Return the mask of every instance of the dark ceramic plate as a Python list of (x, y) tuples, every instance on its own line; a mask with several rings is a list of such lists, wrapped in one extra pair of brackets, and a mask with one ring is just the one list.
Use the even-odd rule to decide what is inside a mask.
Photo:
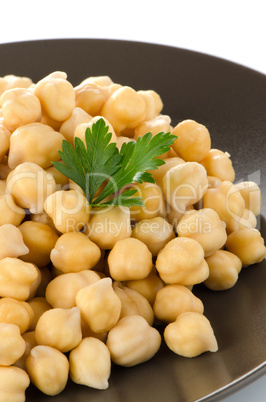
[[(184, 119), (191, 118), (207, 126), (211, 134), (213, 146), (231, 154), (238, 180), (255, 180), (262, 188), (263, 206), (258, 226), (266, 238), (266, 204), (266, 158), (266, 77), (262, 74), (230, 62), (198, 53), (171, 47), (126, 41), (77, 39), (71, 40), (49, 40), (4, 44), (0, 46), (0, 75), (13, 74), (29, 76), (35, 81), (56, 70), (66, 71), (71, 84), (76, 85), (88, 76), (108, 75), (116, 82), (138, 89), (155, 89), (161, 96), (164, 103), (163, 113), (171, 115), (173, 125)], [(235, 287), (223, 292), (212, 292), (201, 286), (195, 287), (195, 292), (204, 302), (206, 315), (212, 323), (219, 345), (218, 353), (206, 353), (194, 359), (186, 359), (173, 354), (163, 345), (158, 354), (147, 363), (131, 368), (113, 367), (108, 391), (100, 391), (69, 383), (63, 393), (52, 399), (59, 402), (92, 400), (99, 402), (143, 402), (168, 402), (206, 400), (219, 400), (249, 382), (266, 373), (266, 322), (265, 318), (266, 304), (265, 288), (266, 280), (266, 261), (243, 270)], [(28, 401), (48, 401), (52, 400), (31, 386), (26, 393)]]

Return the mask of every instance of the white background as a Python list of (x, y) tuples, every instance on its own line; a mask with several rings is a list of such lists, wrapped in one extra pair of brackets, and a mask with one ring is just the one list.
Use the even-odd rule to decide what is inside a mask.
[[(116, 0), (72, 1), (62, 0), (31, 1), (1, 1), (0, 14), (0, 43), (38, 39), (61, 38), (101, 38), (134, 40), (175, 46), (214, 55), (246, 66), (266, 74), (266, 33), (265, 0), (246, 1), (232, 0), (217, 1), (213, 0), (171, 0), (151, 1), (139, 0), (125, 1)], [(266, 380), (265, 376), (224, 400), (224, 402), (264, 402), (266, 393)]]

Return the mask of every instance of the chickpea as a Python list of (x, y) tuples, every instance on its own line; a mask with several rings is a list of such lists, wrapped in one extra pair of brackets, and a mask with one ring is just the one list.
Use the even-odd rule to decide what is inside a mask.
[(20, 402), (24, 402), (26, 398), (25, 395), (25, 391), (30, 384), (30, 379), (28, 375), (25, 371), (20, 368), (12, 366), (7, 367), (3, 366), (0, 369), (0, 400), (5, 401)]
[(31, 79), (28, 77), (17, 76), (12, 74), (8, 74), (10, 75), (4, 75), (6, 76), (0, 78), (0, 94), (1, 92), (1, 88), (3, 92), (6, 90), (16, 88), (29, 88), (31, 87), (33, 83)]
[(95, 211), (91, 216), (89, 224), (85, 227), (85, 234), (96, 244), (102, 249), (112, 249), (117, 241), (130, 237), (132, 232), (131, 228), (130, 215), (130, 210), (126, 207), (122, 207), (114, 206), (101, 210)]
[(0, 260), (0, 297), (12, 297), (19, 300), (25, 300), (29, 297), (31, 284), (36, 280), (38, 276), (38, 272), (36, 268), (33, 264), (22, 261), (17, 258), (13, 258), (7, 257)]
[(0, 366), (7, 366), (11, 365), (17, 361), (23, 354), (26, 348), (26, 344), (20, 333), (20, 329), (17, 325), (9, 323), (0, 323), (0, 336), (1, 340), (0, 347)]
[(243, 216), (245, 208), (245, 204), (244, 200), (241, 195), (240, 191), (232, 183), (228, 181), (223, 181), (219, 187), (210, 189), (207, 190), (203, 197), (203, 208), (211, 208), (217, 212), (221, 220), (225, 222), (226, 226), (227, 233), (230, 233), (238, 229), (239, 219)]
[(77, 137), (81, 139), (84, 143), (86, 145), (85, 137), (85, 133), (88, 127), (91, 131), (94, 123), (96, 123), (99, 119), (103, 119), (105, 123), (106, 126), (108, 126), (108, 133), (111, 133), (112, 135), (110, 142), (115, 142), (117, 141), (117, 137), (115, 132), (112, 126), (109, 121), (105, 118), (101, 116), (94, 116), (88, 123), (84, 123), (77, 126), (74, 132), (74, 137)]
[(163, 159), (165, 163), (162, 165), (157, 168), (159, 169), (151, 170), (150, 173), (152, 174), (155, 181), (162, 189), (163, 187), (163, 180), (164, 176), (167, 172), (171, 168), (185, 163), (185, 161), (179, 157), (170, 157), (172, 158), (167, 158)]
[(28, 302), (29, 306), (32, 308), (33, 312), (33, 319), (30, 326), (29, 325), (28, 331), (35, 331), (35, 328), (38, 321), (41, 316), (44, 312), (49, 310), (53, 308), (52, 307), (47, 301), (45, 298), (46, 297), (32, 297)]
[(23, 208), (20, 207), (15, 203), (14, 198), (11, 194), (0, 194), (0, 225), (11, 224), (15, 226), (19, 226), (25, 216), (25, 212)]
[(132, 237), (137, 239), (143, 242), (149, 249), (153, 256), (156, 256), (161, 249), (171, 240), (175, 238), (175, 234), (173, 228), (171, 224), (161, 217), (156, 217), (151, 219), (144, 219), (138, 222), (132, 230)]
[(43, 211), (45, 198), (54, 192), (56, 187), (55, 181), (52, 176), (46, 173), (41, 167), (34, 163), (30, 162), (26, 162), (17, 166), (7, 177), (7, 191), (13, 196), (15, 201), (20, 207), (29, 209), (31, 213), (39, 213)]
[(113, 83), (112, 79), (108, 76), (104, 75), (106, 76), (91, 76), (85, 79), (81, 82), (81, 84), (92, 83), (102, 87), (107, 87), (113, 84)]
[[(136, 92), (142, 97), (145, 102), (146, 106), (146, 111), (145, 120), (150, 120), (157, 116), (162, 111), (163, 107), (163, 103), (161, 98), (159, 94), (153, 90), (140, 90)], [(166, 130), (160, 130), (163, 131), (168, 131)], [(151, 130), (146, 131), (147, 132)]]
[(34, 317), (33, 311), (31, 307), (28, 303), (24, 301), (20, 301), (13, 298), (5, 297), (0, 299), (0, 323), (8, 323), (13, 324), (19, 327), (21, 334), (22, 334), (28, 330), (31, 324)]
[(93, 117), (84, 110), (79, 107), (75, 107), (70, 117), (62, 123), (62, 124), (59, 131), (63, 135), (65, 139), (73, 145), (74, 143), (74, 134), (75, 130), (78, 126), (82, 124), (86, 124), (90, 122), (92, 118)]
[(203, 166), (196, 162), (187, 162), (184, 164), (180, 164), (169, 169), (166, 173), (163, 179), (163, 192), (166, 199), (173, 209), (179, 212), (184, 212), (189, 205), (193, 205), (201, 199), (207, 190), (208, 184), (206, 171)]
[(169, 242), (158, 254), (156, 261), (156, 267), (162, 280), (168, 284), (172, 284), (174, 283), (182, 285), (193, 285), (199, 283), (207, 279), (209, 272), (208, 266), (204, 258), (204, 251), (201, 245), (194, 239), (183, 237), (177, 237)]
[(56, 349), (45, 345), (38, 345), (31, 350), (30, 354), (26, 360), (26, 369), (33, 384), (42, 392), (47, 395), (54, 396), (62, 392), (64, 389), (67, 383), (69, 371), (69, 363), (67, 357), (63, 353)]
[(103, 106), (107, 99), (107, 91), (104, 86), (100, 86), (95, 83), (86, 81), (86, 83), (82, 83), (74, 88), (75, 92), (76, 106), (86, 111), (89, 115), (94, 116), (99, 115)]
[(11, 134), (9, 130), (4, 126), (1, 123), (0, 126), (0, 162), (7, 153), (9, 149), (10, 143), (10, 138)]
[(251, 229), (243, 229), (239, 231), (231, 233), (228, 237), (225, 245), (226, 249), (234, 254), (239, 257), (242, 262), (243, 266), (248, 266), (260, 262), (265, 258), (266, 254), (266, 249), (263, 238), (258, 230), (253, 228)]
[(142, 198), (144, 202), (145, 206), (141, 207), (142, 206), (133, 206), (130, 208), (131, 214), (131, 218), (138, 221), (145, 219), (149, 219), (154, 218), (158, 216), (165, 217), (166, 215), (166, 208), (162, 190), (157, 184), (153, 183), (148, 183), (145, 182), (141, 183), (137, 183), (132, 187), (138, 191), (133, 196), (138, 196)]
[(245, 208), (242, 216), (238, 221), (235, 227), (235, 231), (236, 231), (249, 228), (256, 228), (257, 224), (257, 220), (255, 215), (254, 214), (251, 210)]
[(44, 297), (47, 286), (53, 278), (52, 272), (52, 268), (51, 268), (48, 266), (44, 267), (41, 267), (41, 281), (36, 293), (35, 294), (34, 296), (37, 297)]
[(40, 317), (36, 325), (35, 332), (35, 337), (37, 344), (50, 346), (64, 353), (69, 351), (77, 346), (80, 342), (82, 338), (81, 325), (81, 317), (79, 308), (75, 307), (69, 309), (56, 308), (45, 311)]
[(105, 103), (101, 111), (101, 115), (108, 119), (113, 127), (117, 134), (126, 129), (133, 129), (139, 125), (145, 119), (146, 109), (146, 105), (144, 100), (142, 96), (136, 92), (133, 88), (127, 86), (123, 86), (115, 91), (109, 98)]
[(188, 237), (193, 239), (199, 242), (203, 248), (205, 257), (211, 255), (215, 251), (223, 247), (227, 239), (227, 234), (225, 228), (225, 224), (221, 220), (217, 212), (212, 209), (208, 208), (204, 208), (204, 209), (192, 211), (182, 217), (177, 226), (177, 232), (178, 236), (183, 237)]
[(205, 168), (207, 172), (208, 176), (214, 176), (223, 181), (228, 181), (233, 182), (235, 178), (235, 172), (229, 154), (220, 150), (216, 149), (211, 149), (209, 152), (200, 162)]
[(50, 262), (50, 254), (59, 237), (55, 230), (48, 225), (44, 223), (31, 221), (24, 221), (18, 228), (22, 234), (25, 245), (28, 247), (28, 253), (25, 253), (21, 258), (23, 261), (30, 262), (37, 265), (38, 267), (42, 267), (46, 265)]
[(26, 370), (26, 360), (30, 353), (33, 348), (33, 347), (37, 346), (37, 344), (35, 338), (35, 332), (33, 331), (29, 331), (31, 332), (24, 332), (26, 333), (22, 334), (22, 338), (24, 339), (26, 345), (24, 353), (14, 364), (14, 366), (18, 367), (21, 369)]
[(155, 317), (161, 321), (168, 323), (175, 321), (179, 315), (185, 312), (197, 312), (203, 314), (204, 308), (203, 304), (200, 299), (195, 296), (186, 286), (174, 284), (170, 284), (172, 285), (167, 285), (158, 291), (155, 300), (153, 307)]
[(94, 388), (103, 390), (108, 388), (109, 384), (108, 381), (111, 373), (111, 360), (110, 353), (106, 345), (98, 339), (92, 337), (88, 337), (83, 339), (77, 347), (71, 351), (69, 356), (70, 370), (70, 377), (73, 382)]
[(60, 275), (51, 280), (46, 289), (45, 295), (47, 302), (51, 304), (52, 307), (57, 308), (64, 308), (69, 309), (75, 306), (75, 298), (78, 291), (79, 290), (84, 287), (94, 283), (100, 280), (99, 275), (93, 271), (89, 270), (87, 271), (81, 271), (77, 273), (68, 273)]
[(152, 259), (152, 254), (144, 243), (137, 239), (133, 238), (129, 238), (118, 241), (114, 246), (110, 252), (108, 258), (108, 264), (110, 272), (111, 277), (115, 280), (120, 281), (142, 279), (148, 276), (151, 271), (153, 266)]
[(209, 321), (205, 316), (200, 313), (194, 312), (186, 312), (179, 315), (175, 321), (167, 325), (164, 331), (164, 338), (167, 345), (173, 352), (181, 356), (190, 358), (195, 357), (207, 351), (216, 352), (218, 349), (217, 341), (213, 332), (213, 330)]
[(133, 141), (133, 139), (125, 136), (124, 136), (121, 135), (117, 137), (117, 141), (116, 145), (119, 150), (121, 150), (121, 148), (123, 144), (123, 143), (127, 143), (131, 141)]
[(144, 318), (138, 315), (131, 315), (123, 318), (109, 331), (106, 344), (111, 354), (111, 358), (114, 363), (121, 366), (130, 367), (147, 361), (155, 355), (159, 349), (161, 344), (161, 337), (159, 332), (155, 328), (150, 326)]
[(240, 259), (234, 254), (228, 251), (224, 250), (218, 250), (205, 259), (209, 267), (209, 277), (203, 282), (209, 289), (217, 291), (222, 290), (230, 289), (234, 286), (238, 279), (238, 275), (242, 268), (242, 263)]
[(52, 165), (52, 161), (58, 161), (60, 157), (57, 150), (62, 150), (62, 145), (63, 135), (58, 132), (53, 130), (50, 126), (45, 125), (41, 123), (33, 123), (24, 125), (16, 129), (13, 133), (10, 139), (10, 148), (8, 160), (8, 163), (11, 169), (13, 169), (22, 163), (27, 162), (35, 163), (44, 169), (49, 167)]
[(132, 280), (123, 282), (124, 285), (128, 288), (136, 291), (145, 297), (151, 305), (153, 305), (157, 293), (164, 285), (163, 281), (160, 279), (156, 272), (156, 270), (152, 270), (150, 274), (145, 278), (137, 280)]
[(243, 182), (237, 183), (235, 186), (240, 192), (245, 202), (245, 205), (246, 209), (250, 210), (255, 216), (259, 215), (261, 208), (261, 191), (259, 187), (255, 182), (251, 181), (245, 181)]
[(74, 232), (82, 229), (88, 222), (90, 217), (89, 213), (90, 209), (87, 203), (86, 197), (78, 191), (74, 190), (60, 190), (55, 192), (47, 197), (44, 203), (44, 209), (47, 214), (51, 217), (57, 230), (62, 233)]
[(134, 132), (134, 136), (137, 140), (138, 137), (143, 137), (146, 133), (151, 132), (153, 136), (161, 132), (170, 132), (171, 130), (170, 124), (171, 120), (169, 116), (167, 115), (160, 115), (146, 120), (141, 123), (136, 127)]
[(42, 281), (42, 275), (41, 271), (38, 266), (34, 264), (35, 267), (37, 271), (37, 277), (32, 283), (30, 287), (29, 294), (28, 298), (25, 300), (29, 301), (30, 300), (36, 295), (40, 285)]
[(66, 233), (61, 236), (60, 237), (55, 244), (51, 252), (51, 260), (54, 266), (58, 269), (65, 273), (70, 272), (78, 272), (86, 269), (90, 269), (94, 267), (101, 258), (101, 252), (99, 247), (88, 238), (85, 234), (78, 232), (69, 232), (71, 233)]
[(121, 303), (119, 298), (114, 291), (112, 287), (112, 282), (111, 278), (103, 278), (101, 280), (80, 289), (76, 295), (76, 305), (80, 309), (82, 318), (89, 326), (94, 333), (101, 333), (109, 331), (117, 322), (119, 318), (121, 310)]
[(113, 284), (113, 288), (115, 292), (119, 298), (121, 302), (121, 311), (119, 319), (129, 315), (139, 315), (145, 318), (149, 325), (153, 325), (154, 318), (154, 314), (151, 306), (146, 298), (135, 290), (126, 287), (119, 282), (115, 281)]
[(65, 74), (53, 74), (53, 73), (36, 83), (34, 90), (34, 94), (39, 98), (42, 108), (44, 114), (53, 119), (61, 122), (67, 120), (71, 115), (75, 107), (75, 91), (73, 87), (67, 79)]
[(18, 228), (11, 224), (5, 224), (0, 226), (0, 259), (7, 257), (18, 257), (27, 254), (29, 250), (25, 244), (22, 236)]
[(172, 134), (178, 137), (173, 144), (173, 148), (180, 157), (186, 161), (195, 162), (199, 162), (207, 155), (210, 150), (211, 146), (211, 140), (209, 132), (207, 128), (203, 125), (193, 120), (184, 120), (175, 126)]
[(0, 103), (5, 123), (12, 129), (12, 131), (23, 125), (40, 121), (42, 114), (41, 105), (39, 100), (30, 89), (17, 88), (6, 90), (1, 96), (0, 99)]

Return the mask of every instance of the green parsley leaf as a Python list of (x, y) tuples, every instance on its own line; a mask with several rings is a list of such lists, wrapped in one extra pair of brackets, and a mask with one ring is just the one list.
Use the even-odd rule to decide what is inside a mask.
[[(92, 125), (92, 129), (87, 128), (85, 134), (85, 140), (86, 146), (80, 139), (76, 137), (73, 146), (65, 140), (63, 140), (62, 151), (58, 151), (63, 163), (59, 162), (53, 162), (53, 165), (63, 174), (72, 180), (80, 186), (86, 195), (89, 204), (93, 207), (105, 207), (110, 205), (133, 206), (143, 206), (143, 200), (139, 197), (133, 197), (137, 190), (131, 189), (123, 190), (124, 187), (136, 182), (142, 183), (143, 181), (154, 183), (154, 179), (148, 170), (156, 169), (165, 162), (157, 157), (169, 150), (171, 146), (177, 137), (169, 133), (161, 132), (152, 137), (152, 133), (148, 133), (134, 141), (123, 143), (120, 152), (115, 143), (110, 143), (111, 135), (103, 119), (100, 119)], [(95, 195), (99, 188), (106, 180), (107, 184), (101, 193), (96, 197)], [(104, 200), (111, 195), (113, 199), (105, 202)]]

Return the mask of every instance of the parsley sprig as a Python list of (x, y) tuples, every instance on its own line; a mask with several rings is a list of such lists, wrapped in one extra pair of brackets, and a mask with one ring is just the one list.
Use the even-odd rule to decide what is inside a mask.
[[(153, 175), (147, 170), (154, 170), (166, 162), (157, 157), (169, 150), (177, 136), (167, 133), (161, 132), (153, 136), (150, 132), (134, 141), (123, 143), (120, 152), (115, 143), (110, 143), (112, 134), (108, 132), (108, 127), (102, 118), (92, 125), (92, 129), (87, 128), (85, 134), (85, 145), (80, 138), (75, 137), (74, 146), (65, 140), (63, 140), (62, 151), (58, 151), (63, 163), (59, 162), (52, 162), (57, 170), (80, 186), (86, 195), (88, 202), (91, 207), (106, 207), (111, 205), (132, 206), (144, 206), (142, 198), (133, 195), (138, 191), (135, 189), (125, 189), (125, 187), (135, 182), (142, 183), (143, 181), (147, 182), (154, 183)], [(99, 194), (99, 188), (106, 181), (104, 189)], [(111, 196), (111, 200), (105, 201)]]

